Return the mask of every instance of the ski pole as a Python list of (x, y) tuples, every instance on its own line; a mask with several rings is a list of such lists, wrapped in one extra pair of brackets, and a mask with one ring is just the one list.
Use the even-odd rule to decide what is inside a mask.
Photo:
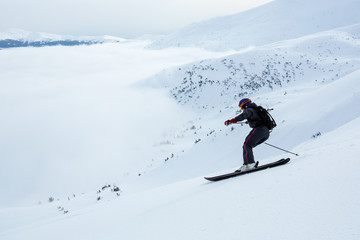
[(289, 151), (275, 146), (267, 143), (265, 143), (265, 144), (275, 148), (283, 151), (294, 155), (299, 156), (298, 154), (294, 153)]

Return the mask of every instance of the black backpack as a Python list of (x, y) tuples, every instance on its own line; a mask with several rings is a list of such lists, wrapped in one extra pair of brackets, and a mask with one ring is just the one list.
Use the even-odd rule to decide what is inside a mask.
[(264, 108), (262, 106), (258, 106), (254, 107), (252, 106), (248, 106), (256, 110), (258, 114), (261, 119), (260, 123), (255, 124), (258, 125), (264, 125), (268, 127), (270, 131), (277, 126), (276, 122), (275, 121), (268, 111)]

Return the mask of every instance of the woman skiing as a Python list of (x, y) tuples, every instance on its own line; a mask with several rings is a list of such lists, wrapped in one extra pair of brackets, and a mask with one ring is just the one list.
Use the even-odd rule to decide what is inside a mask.
[(255, 162), (253, 152), (253, 148), (267, 140), (269, 137), (270, 132), (269, 127), (266, 126), (264, 121), (259, 114), (257, 110), (256, 110), (258, 106), (254, 103), (248, 98), (243, 98), (239, 103), (239, 108), (244, 111), (241, 114), (234, 118), (230, 120), (225, 121), (226, 126), (242, 121), (246, 119), (248, 124), (252, 129), (246, 138), (243, 145), (243, 164), (238, 171), (247, 171), (256, 167), (257, 167), (258, 162)]

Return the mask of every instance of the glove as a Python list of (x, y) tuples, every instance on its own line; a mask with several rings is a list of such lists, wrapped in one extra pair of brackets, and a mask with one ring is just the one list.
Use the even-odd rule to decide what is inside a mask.
[(237, 120), (233, 119), (225, 121), (224, 125), (225, 124), (227, 126), (231, 124), (237, 123)]

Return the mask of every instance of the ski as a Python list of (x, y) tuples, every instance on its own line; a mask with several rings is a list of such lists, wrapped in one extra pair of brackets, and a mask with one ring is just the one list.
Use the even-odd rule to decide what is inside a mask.
[(213, 181), (217, 181), (226, 179), (242, 175), (270, 168), (282, 165), (288, 163), (290, 160), (290, 158), (285, 158), (287, 159), (281, 159), (275, 162), (270, 163), (262, 165), (250, 170), (242, 172), (237, 172), (237, 171), (230, 173), (216, 176), (210, 177), (205, 177), (206, 180)]

